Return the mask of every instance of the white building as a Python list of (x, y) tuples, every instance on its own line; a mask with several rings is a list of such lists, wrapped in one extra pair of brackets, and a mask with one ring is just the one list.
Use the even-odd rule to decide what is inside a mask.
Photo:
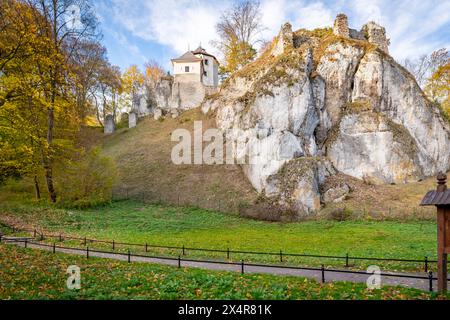
[(219, 80), (218, 76), (219, 62), (213, 55), (208, 53), (202, 47), (198, 47), (195, 51), (188, 51), (180, 57), (176, 59), (172, 59), (173, 73), (176, 82), (199, 82), (208, 87), (217, 87)]

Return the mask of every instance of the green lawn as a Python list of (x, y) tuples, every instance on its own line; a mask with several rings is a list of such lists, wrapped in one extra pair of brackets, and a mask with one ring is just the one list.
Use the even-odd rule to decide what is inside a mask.
[[(0, 206), (1, 217), (5, 220), (12, 219), (32, 225), (42, 227), (48, 231), (97, 239), (106, 239), (125, 242), (222, 249), (263, 251), (318, 254), (325, 255), (345, 255), (393, 258), (403, 258), (422, 259), (426, 256), (434, 259), (436, 248), (436, 224), (429, 221), (404, 222), (384, 221), (353, 221), (339, 222), (323, 220), (284, 224), (256, 221), (194, 208), (178, 208), (144, 204), (136, 202), (124, 201), (100, 208), (81, 211), (77, 210), (54, 209), (46, 205), (39, 206), (30, 204), (4, 203)], [(361, 262), (355, 267), (365, 267), (371, 264), (378, 264), (386, 269), (395, 270), (422, 270), (423, 265), (416, 263), (391, 263)], [(330, 266), (342, 266), (344, 261), (290, 258), (286, 263), (313, 265), (324, 263)], [(252, 261), (276, 262), (279, 257), (251, 256), (235, 256), (231, 259)], [(191, 256), (205, 256), (205, 253), (187, 252)], [(179, 254), (179, 252), (156, 252), (160, 254)], [(223, 259), (223, 254), (218, 254), (211, 257)]]
[[(83, 257), (37, 251), (0, 244), (0, 299), (144, 299), (274, 299), (404, 299), (430, 299), (443, 298), (436, 295), (412, 289), (387, 287), (380, 290), (369, 291), (364, 284), (340, 283), (320, 284), (314, 281), (301, 278), (264, 275), (241, 275), (237, 273), (207, 271), (196, 269), (179, 269), (172, 267), (138, 263), (130, 263), (94, 258), (88, 260)], [(71, 291), (66, 288), (66, 270), (71, 264), (81, 267), (81, 291)]]

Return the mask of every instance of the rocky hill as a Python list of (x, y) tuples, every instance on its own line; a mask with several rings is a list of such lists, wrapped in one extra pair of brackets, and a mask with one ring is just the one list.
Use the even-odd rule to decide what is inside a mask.
[(297, 217), (307, 216), (320, 210), (322, 204), (344, 200), (352, 188), (343, 177), (348, 176), (362, 180), (369, 184), (401, 184), (420, 181), (450, 168), (450, 126), (442, 117), (439, 110), (428, 101), (411, 74), (396, 62), (388, 53), (389, 42), (386, 38), (384, 28), (374, 23), (368, 23), (359, 31), (349, 29), (345, 16), (338, 16), (334, 29), (300, 30), (293, 32), (290, 24), (285, 24), (266, 52), (256, 61), (239, 71), (224, 83), (219, 93), (208, 97), (202, 105), (202, 111), (214, 117), (217, 125), (235, 143), (234, 156), (243, 163), (244, 172), (255, 189), (266, 198), (267, 203), (290, 211)]

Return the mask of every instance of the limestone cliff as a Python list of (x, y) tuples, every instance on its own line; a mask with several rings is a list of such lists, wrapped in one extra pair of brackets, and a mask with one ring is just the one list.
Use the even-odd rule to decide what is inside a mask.
[(323, 202), (342, 199), (349, 190), (347, 186), (338, 186), (336, 190), (323, 190), (327, 178), (339, 172), (374, 183), (405, 183), (419, 180), (450, 168), (450, 126), (442, 117), (439, 110), (428, 101), (412, 76), (387, 53), (389, 43), (384, 28), (374, 23), (368, 23), (359, 31), (349, 29), (341, 14), (334, 29), (302, 30), (294, 32), (289, 24), (283, 26), (279, 36), (275, 38), (270, 48), (257, 60), (236, 73), (223, 84), (219, 93), (207, 98), (202, 105), (203, 112), (213, 115), (219, 128), (227, 132), (228, 137), (235, 142), (234, 156), (243, 163), (244, 171), (254, 187), (273, 202), (295, 211), (298, 217), (316, 212)]

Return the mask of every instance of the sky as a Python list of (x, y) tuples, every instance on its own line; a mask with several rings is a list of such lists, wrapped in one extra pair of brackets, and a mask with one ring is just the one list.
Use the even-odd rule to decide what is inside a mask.
[[(218, 54), (211, 43), (216, 37), (215, 27), (222, 13), (232, 7), (236, 0), (95, 0), (94, 3), (103, 34), (103, 43), (108, 50), (108, 56), (111, 63), (118, 66), (123, 70), (134, 63), (142, 68), (147, 61), (154, 60), (169, 71), (171, 67), (170, 59), (178, 57), (189, 49), (194, 50), (201, 44), (209, 53)], [(386, 27), (388, 36), (391, 40), (390, 53), (399, 63), (406, 58), (414, 58), (441, 48), (450, 48), (450, 0), (339, 0), (335, 1), (281, 0), (260, 0), (262, 21), (265, 28), (260, 37), (265, 40), (270, 40), (278, 34), (282, 24), (289, 21), (295, 30), (302, 28), (313, 29), (319, 27), (332, 26), (335, 16), (339, 13), (345, 13), (349, 18), (350, 27), (359, 30), (367, 22), (374, 21)]]

